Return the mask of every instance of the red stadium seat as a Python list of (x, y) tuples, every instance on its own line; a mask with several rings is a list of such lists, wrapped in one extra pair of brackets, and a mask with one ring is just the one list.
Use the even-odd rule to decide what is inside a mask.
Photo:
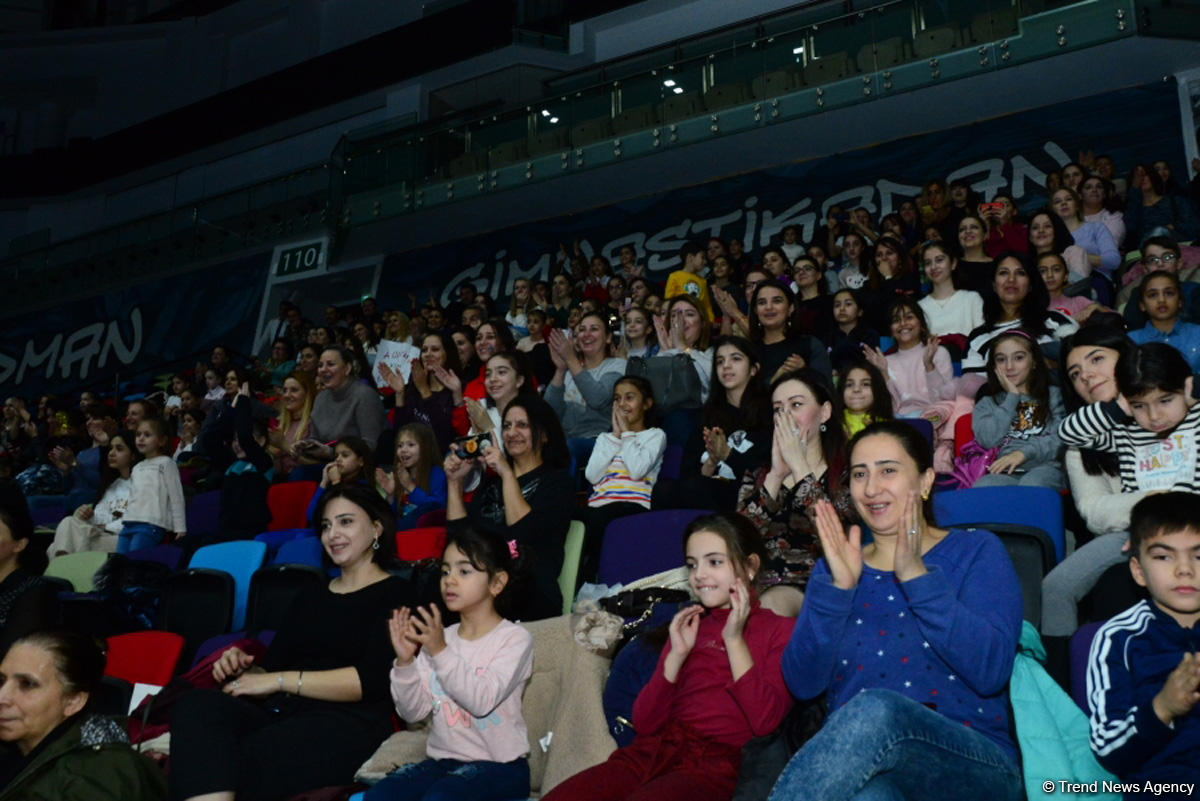
[(268, 492), (267, 501), (272, 517), (267, 531), (275, 531), (287, 529), (300, 529), (307, 528), (306, 514), (308, 506), (319, 485), (315, 481), (295, 481), (271, 486)]
[(117, 635), (107, 639), (108, 649), (105, 670), (105, 675), (125, 680), (133, 684), (141, 683), (164, 687), (173, 676), (185, 641), (181, 635), (165, 631), (149, 630)]
[(419, 561), (430, 558), (440, 559), (445, 546), (446, 536), (446, 527), (427, 527), (410, 529), (396, 533), (396, 546), (397, 558), (403, 561)]

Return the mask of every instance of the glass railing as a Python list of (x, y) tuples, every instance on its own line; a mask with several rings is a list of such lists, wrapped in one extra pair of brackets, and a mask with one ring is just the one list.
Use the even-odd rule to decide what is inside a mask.
[[(547, 81), (544, 100), (518, 108), (493, 111), (444, 125), (392, 131), (386, 135), (347, 137), (340, 154), (344, 168), (342, 223), (353, 225), (547, 178), (576, 169), (652, 153), (657, 150), (964, 78), (1135, 34), (1134, 0), (894, 0), (850, 13), (833, 13), (826, 3), (753, 20), (700, 37)], [(1171, 0), (1138, 4), (1169, 8)]]
[(251, 247), (319, 226), (353, 226), (674, 147), (964, 78), (1141, 33), (1200, 38), (1194, 0), (893, 0), (851, 13), (832, 12), (828, 4), (809, 5), (550, 80), (542, 101), (517, 108), (483, 108), (457, 117), (413, 125), (406, 120), (354, 130), (341, 140), (329, 161), (271, 181), (5, 260), (4, 277), (55, 280), (40, 273), (99, 267), (123, 278)]
[(265, 244), (274, 244), (282, 238), (332, 224), (330, 164), (325, 161), (276, 178), (153, 215), (10, 257), (0, 264), (0, 278), (19, 291), (0, 294), (0, 310), (24, 307), (30, 298), (53, 292), (59, 294), (83, 287), (91, 294), (132, 276), (148, 275)]

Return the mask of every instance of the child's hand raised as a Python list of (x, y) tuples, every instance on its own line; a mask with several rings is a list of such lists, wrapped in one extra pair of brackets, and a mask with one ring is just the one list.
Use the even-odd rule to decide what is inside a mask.
[(705, 608), (698, 604), (694, 604), (686, 607), (678, 612), (674, 617), (669, 627), (670, 640), (672, 651), (686, 657), (695, 645), (700, 618)]
[(414, 615), (410, 616), (411, 639), (423, 646), (428, 654), (432, 657), (440, 653), (446, 646), (444, 635), (444, 628), (439, 609), (436, 605), (432, 604), (427, 607), (418, 607)]
[(730, 591), (731, 610), (722, 631), (722, 638), (727, 643), (741, 637), (751, 609), (750, 593), (744, 581), (739, 577)]
[(411, 613), (407, 607), (403, 607), (394, 610), (389, 621), (389, 632), (393, 648), (396, 654), (396, 666), (403, 667), (410, 665), (415, 658), (419, 645), (417, 641), (411, 638), (412, 630), (410, 625)]
[(1168, 726), (1172, 725), (1174, 720), (1189, 714), (1200, 700), (1200, 654), (1192, 653), (1185, 653), (1176, 668), (1169, 674), (1162, 688), (1153, 700), (1153, 709), (1161, 721)]
[(386, 472), (381, 468), (376, 468), (375, 476), (377, 486), (390, 498), (394, 497), (396, 493), (396, 481), (393, 475)]

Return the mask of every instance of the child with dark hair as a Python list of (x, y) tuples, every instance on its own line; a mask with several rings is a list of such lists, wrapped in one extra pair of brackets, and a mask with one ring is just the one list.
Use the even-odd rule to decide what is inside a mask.
[(587, 529), (583, 554), (582, 573), (586, 580), (592, 577), (597, 566), (605, 529), (614, 519), (649, 510), (654, 485), (662, 465), (666, 444), (666, 435), (663, 429), (651, 425), (654, 421), (654, 395), (649, 380), (639, 376), (624, 376), (614, 386), (611, 432), (598, 435), (584, 474), (592, 486), (586, 516)]
[(1135, 581), (1148, 590), (1150, 597), (1106, 622), (1094, 636), (1088, 660), (1087, 689), (1091, 722), (1091, 747), (1100, 764), (1127, 782), (1153, 782), (1179, 797), (1189, 794), (1196, 780), (1200, 754), (1200, 660), (1195, 629), (1200, 619), (1200, 570), (1196, 567), (1200, 544), (1200, 497), (1193, 492), (1172, 491), (1145, 497), (1131, 510), (1130, 569)]
[(1149, 320), (1142, 329), (1129, 332), (1129, 336), (1135, 343), (1160, 342), (1174, 347), (1184, 356), (1193, 372), (1200, 372), (1200, 325), (1180, 320), (1183, 298), (1183, 289), (1178, 274), (1163, 270), (1151, 274), (1141, 283), (1141, 295), (1138, 304)]
[(505, 542), (499, 535), (462, 525), (450, 531), (442, 559), (441, 595), (448, 610), (458, 614), (461, 621), (446, 628), (436, 605), (410, 610), (407, 606), (394, 611), (388, 626), (396, 657), (391, 672), (391, 692), (397, 713), (408, 722), (419, 722), (434, 712), (424, 761), (401, 767), (366, 793), (368, 801), (500, 801), (528, 795), (530, 788), (527, 732), (522, 709), (523, 690), (532, 673), (533, 643), (529, 631), (505, 618), (501, 610), (520, 555), (515, 541)]
[(687, 294), (693, 297), (699, 305), (709, 324), (715, 319), (707, 280), (701, 276), (706, 262), (706, 249), (698, 242), (686, 242), (679, 250), (681, 268), (670, 274), (667, 281), (664, 296), (668, 300), (680, 294)]
[(841, 374), (840, 387), (844, 406), (843, 423), (847, 437), (851, 437), (871, 423), (895, 418), (891, 393), (886, 391), (887, 379), (882, 371), (869, 361), (864, 359), (847, 365)]
[(1193, 492), (1200, 490), (1200, 478), (1197, 474), (1197, 439), (1200, 432), (1200, 409), (1193, 396), (1193, 373), (1179, 351), (1163, 343), (1148, 343), (1139, 346), (1118, 362), (1116, 376), (1120, 393), (1116, 399), (1084, 406), (1063, 420), (1058, 434), (1065, 444), (1113, 454), (1117, 457), (1123, 492), (1174, 490)]
[(863, 322), (864, 308), (862, 297), (856, 291), (849, 289), (840, 289), (835, 292), (832, 298), (832, 311), (834, 322), (830, 352), (830, 359), (834, 370), (841, 371), (847, 363), (861, 359), (864, 345), (875, 348), (880, 344), (879, 334)]
[(695, 519), (684, 531), (685, 560), (690, 584), (700, 602), (677, 612), (670, 625), (669, 644), (663, 649), (652, 677), (638, 696), (633, 708), (633, 724), (637, 734), (631, 745), (618, 749), (607, 761), (569, 778), (545, 796), (546, 801), (615, 801), (653, 798), (662, 801), (689, 801), (700, 798), (718, 801), (732, 797), (738, 776), (742, 747), (752, 738), (775, 730), (792, 705), (779, 665), (793, 622), (776, 615), (757, 602), (756, 581), (768, 556), (754, 524), (734, 513), (719, 513)]
[(334, 459), (325, 465), (320, 482), (308, 506), (307, 518), (311, 523), (315, 522), (314, 515), (325, 492), (332, 487), (340, 484), (361, 485), (376, 489), (376, 477), (374, 457), (370, 447), (362, 438), (350, 436), (339, 439), (333, 446)]
[(1040, 486), (1061, 489), (1065, 483), (1060, 456), (1062, 446), (1056, 431), (1065, 413), (1061, 393), (1050, 381), (1049, 372), (1040, 348), (1027, 333), (1013, 329), (992, 341), (987, 366), (988, 382), (974, 408), (972, 423), (976, 441), (984, 448), (999, 448), (997, 457), (988, 467), (988, 472), (977, 480), (973, 486)]

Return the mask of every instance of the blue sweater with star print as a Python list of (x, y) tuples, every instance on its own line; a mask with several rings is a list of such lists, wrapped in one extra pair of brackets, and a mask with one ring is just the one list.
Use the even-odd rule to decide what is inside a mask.
[(989, 737), (1016, 759), (1018, 751), (1010, 738), (1006, 694), (1021, 629), (1022, 601), (1017, 576), (1004, 546), (991, 532), (953, 530), (923, 555), (928, 573), (901, 584), (892, 573), (865, 566), (857, 588), (848, 591), (835, 587), (825, 559), (818, 560), (806, 591), (803, 606), (781, 662), (785, 680), (793, 695), (805, 700), (826, 692), (831, 713), (859, 692), (869, 689), (893, 690)]

